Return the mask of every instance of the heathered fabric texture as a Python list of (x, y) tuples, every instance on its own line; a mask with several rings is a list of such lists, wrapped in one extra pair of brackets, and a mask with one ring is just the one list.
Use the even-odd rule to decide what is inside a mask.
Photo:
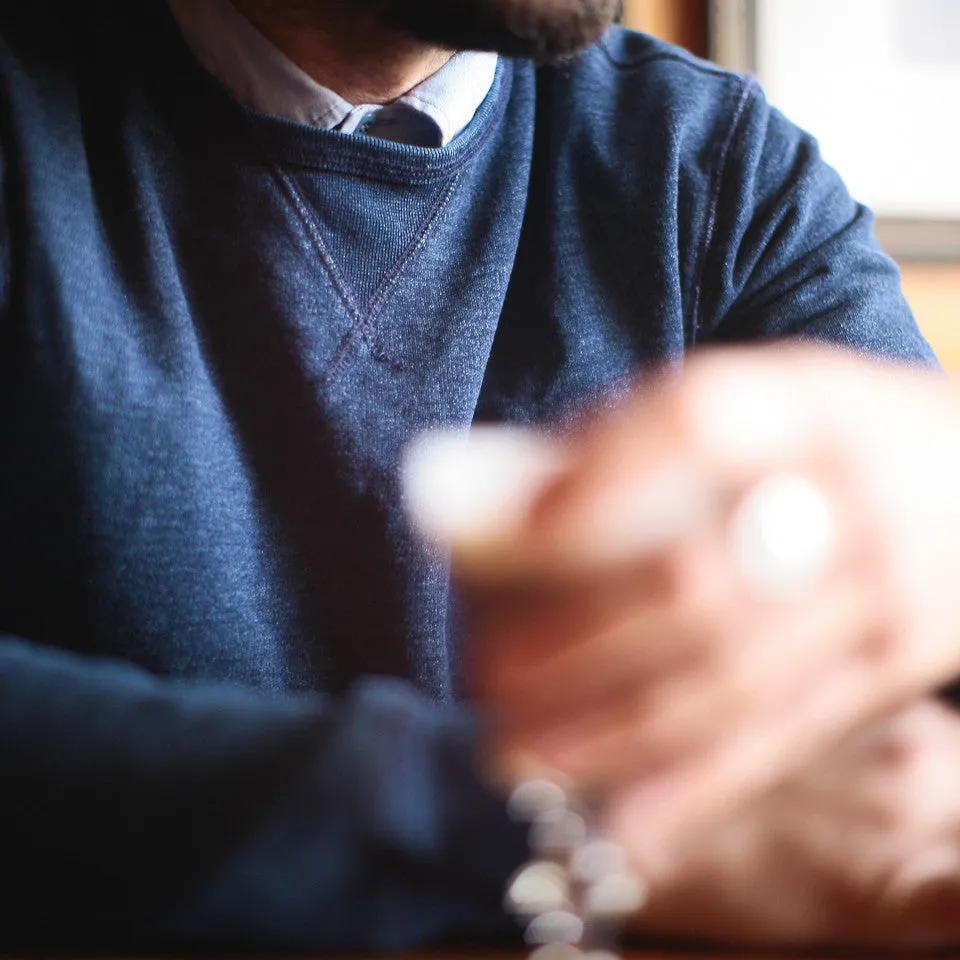
[(552, 69), (505, 61), (471, 126), (447, 148), (418, 148), (299, 126), (242, 108), (194, 62), (159, 0), (32, 0), (0, 11), (0, 669), (0, 851), (9, 883), (0, 910), (0, 946), (298, 950), (396, 948), (444, 937), (467, 941), (511, 928), (499, 911), (502, 883), (524, 854), (523, 836), (473, 770), (474, 719), (459, 701), (458, 643), (445, 563), (418, 545), (404, 518), (396, 470), (403, 443), (427, 426), (487, 420), (560, 423), (581, 405), (618, 393), (651, 363), (677, 363), (694, 344), (801, 335), (923, 364), (932, 358), (899, 291), (897, 270), (871, 239), (871, 219), (819, 157), (815, 143), (768, 106), (754, 83), (617, 28), (574, 62)]

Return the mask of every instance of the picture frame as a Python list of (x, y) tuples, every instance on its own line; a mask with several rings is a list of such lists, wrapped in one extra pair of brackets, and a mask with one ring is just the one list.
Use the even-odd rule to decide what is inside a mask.
[(857, 198), (875, 210), (879, 241), (892, 256), (911, 261), (960, 260), (960, 0), (710, 0), (710, 57), (722, 67), (758, 76), (772, 104), (819, 138), (825, 159), (838, 169)]

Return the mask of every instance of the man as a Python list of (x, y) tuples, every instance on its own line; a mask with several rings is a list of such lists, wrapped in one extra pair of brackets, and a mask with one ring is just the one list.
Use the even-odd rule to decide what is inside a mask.
[[(479, 421), (568, 422), (580, 408), (622, 395), (646, 365), (677, 362), (695, 344), (800, 335), (911, 363), (932, 361), (861, 210), (803, 134), (767, 106), (755, 85), (610, 25), (617, 6), (606, 0), (356, 0), (149, 2), (35, 0), (0, 13), (3, 376), (0, 712), (4, 868), (14, 881), (0, 923), (3, 948), (278, 949), (401, 948), (446, 937), (465, 941), (511, 929), (500, 908), (503, 883), (526, 855), (525, 838), (476, 768), (477, 726), (459, 698), (463, 671), (447, 568), (409, 529), (399, 488), (400, 451), (425, 428)], [(819, 784), (844, 735), (950, 678), (955, 658), (942, 651), (897, 691), (775, 743), (803, 749), (764, 778), (733, 770), (716, 796), (688, 790), (688, 823), (710, 829), (699, 866), (674, 843), (669, 858), (632, 841), (633, 785), (649, 780), (630, 759), (610, 783), (609, 827), (653, 873), (650, 927), (676, 930), (678, 914), (697, 919), (691, 933), (740, 938), (736, 919), (764, 898), (749, 874), (736, 886), (719, 824), (736, 797), (762, 805), (743, 828), (757, 851), (801, 823), (765, 789), (807, 771)], [(498, 684), (509, 626), (479, 637), (477, 676), (506, 737), (537, 751), (542, 728), (516, 713), (516, 693)], [(918, 410), (947, 408), (936, 387), (884, 379), (855, 361), (840, 362), (833, 397), (872, 400), (908, 392)], [(874, 875), (857, 884), (833, 862), (806, 856), (816, 890), (842, 872), (853, 902), (873, 903)], [(800, 407), (819, 393), (805, 360), (770, 361), (778, 382), (797, 385)], [(801, 909), (802, 923), (767, 923), (768, 938), (818, 940), (838, 932)], [(954, 718), (912, 724), (910, 744), (944, 745)], [(879, 838), (881, 868), (899, 864), (905, 833), (894, 825)], [(675, 410), (703, 409), (695, 379), (663, 395)], [(712, 909), (670, 911), (708, 874)], [(732, 633), (727, 625), (690, 631), (697, 655)], [(534, 677), (531, 693), (549, 727), (558, 706)], [(637, 414), (637, 442), (659, 459), (650, 419)], [(864, 785), (830, 795), (873, 797), (870, 762), (860, 762)], [(812, 790), (828, 826), (841, 816), (823, 790)], [(767, 382), (763, 358), (733, 372)], [(865, 422), (835, 424), (841, 448)], [(858, 466), (851, 490), (876, 470), (871, 457)], [(828, 403), (809, 422), (813, 431), (837, 413)], [(952, 807), (924, 835), (947, 835)], [(830, 664), (822, 645), (805, 685)], [(842, 932), (852, 940), (873, 932), (867, 920)]]

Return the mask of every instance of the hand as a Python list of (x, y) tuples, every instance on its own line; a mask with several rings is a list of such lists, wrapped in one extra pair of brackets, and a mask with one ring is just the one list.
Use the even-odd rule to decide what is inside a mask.
[(829, 945), (940, 946), (960, 944), (960, 719), (953, 711), (931, 702), (920, 704), (845, 743), (836, 753), (680, 850), (661, 874), (651, 877), (651, 898), (631, 929), (642, 935), (673, 935), (716, 942), (800, 946)]
[[(898, 709), (960, 673), (960, 413), (951, 385), (939, 379), (809, 347), (715, 352), (690, 361), (684, 373), (642, 390), (616, 413), (595, 419), (567, 441), (555, 471), (528, 509), (490, 538), (454, 544), (473, 638), (471, 663), (476, 690), (497, 721), (496, 757), (515, 778), (545, 769), (566, 775), (587, 793), (617, 796), (632, 822), (632, 847), (651, 866), (680, 840), (793, 775), (857, 729)], [(743, 493), (772, 472), (802, 473), (825, 491), (836, 519), (836, 545), (830, 568), (796, 595), (770, 598), (752, 589), (731, 557), (729, 512)]]

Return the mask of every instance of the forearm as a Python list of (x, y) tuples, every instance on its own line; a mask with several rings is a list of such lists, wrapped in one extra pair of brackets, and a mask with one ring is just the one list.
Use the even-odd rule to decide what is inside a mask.
[(374, 949), (407, 947), (437, 937), (508, 929), (498, 911), (502, 882), (524, 853), (521, 833), (509, 823), (499, 801), (486, 793), (471, 770), (473, 730), (468, 718), (426, 703), (399, 682), (368, 683), (339, 705), (314, 697), (265, 697), (250, 691), (163, 681), (124, 664), (90, 661), (9, 639), (0, 640), (0, 756), (3, 860), (6, 874), (16, 881), (5, 897), (0, 947), (140, 948), (227, 947), (232, 944), (269, 949)]

